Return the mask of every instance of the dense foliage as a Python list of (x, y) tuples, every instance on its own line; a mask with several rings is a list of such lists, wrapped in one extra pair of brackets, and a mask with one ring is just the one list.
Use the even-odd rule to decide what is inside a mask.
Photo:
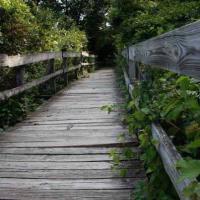
[(28, 0), (29, 4), (33, 2), (40, 6), (45, 8), (47, 7), (54, 11), (58, 16), (62, 16), (64, 22), (67, 18), (68, 23), (64, 24), (67, 28), (70, 24), (74, 24), (82, 30), (84, 30), (87, 36), (88, 40), (88, 50), (93, 52), (99, 55), (97, 60), (101, 61), (113, 53), (113, 45), (112, 34), (109, 29), (107, 22), (108, 21), (107, 17), (111, 2), (110, 0), (61, 0), (57, 1), (47, 0)]
[[(142, 156), (142, 158), (145, 162), (147, 168), (147, 172), (151, 174), (150, 180), (155, 179), (157, 183), (161, 178), (160, 168), (158, 168), (160, 162), (156, 162), (155, 159), (157, 159), (156, 152), (153, 146), (154, 142), (151, 138), (151, 122), (160, 122), (176, 146), (179, 151), (186, 159), (177, 163), (177, 167), (182, 171), (182, 176), (181, 181), (184, 177), (189, 179), (198, 178), (200, 174), (200, 159), (199, 155), (200, 145), (199, 141), (200, 137), (199, 126), (200, 113), (199, 96), (200, 86), (188, 78), (189, 77), (175, 75), (169, 72), (165, 73), (159, 70), (151, 70), (147, 69), (149, 80), (135, 83), (135, 88), (133, 93), (134, 97), (132, 101), (129, 104), (129, 108), (132, 109), (132, 113), (127, 118), (129, 125), (130, 131), (134, 133), (138, 133), (141, 144), (145, 152)], [(200, 195), (199, 191), (200, 183), (194, 182), (189, 190), (189, 188), (185, 191), (188, 196), (195, 200), (199, 199)]]
[[(88, 49), (99, 55), (99, 59), (112, 56), (114, 51), (119, 54), (125, 46), (139, 42), (194, 21), (200, 18), (200, 4), (198, 0), (83, 0), (8, 0), (0, 0), (0, 53), (12, 55), (22, 53), (27, 53), (45, 51), (55, 51), (63, 49), (77, 51)], [(164, 71), (147, 69), (140, 66), (141, 69), (148, 74), (149, 80), (135, 83), (134, 99), (129, 103), (128, 108), (130, 112), (126, 119), (129, 126), (130, 132), (138, 134), (144, 152), (141, 157), (144, 162), (148, 178), (148, 183), (143, 182), (139, 184), (134, 195), (136, 200), (171, 200), (177, 199), (177, 196), (172, 187), (169, 179), (165, 173), (162, 164), (155, 150), (151, 136), (150, 125), (153, 121), (159, 121), (172, 139), (177, 148), (186, 159), (176, 164), (183, 173), (183, 177), (199, 179), (200, 173), (200, 124), (199, 85), (189, 78)], [(40, 102), (37, 97), (40, 93), (41, 88), (35, 88), (25, 93), (0, 104), (0, 128), (5, 128), (23, 117), (27, 111), (34, 109)], [(15, 71), (6, 68), (0, 69), (0, 91), (8, 89), (16, 86), (15, 79)], [(26, 82), (39, 77), (47, 73), (43, 64), (40, 63), (31, 67), (26, 67)], [(199, 182), (195, 182), (184, 192), (194, 200), (198, 200), (200, 195), (200, 186)], [(122, 58), (118, 56), (117, 64), (124, 66), (124, 62), (121, 62)], [(128, 148), (124, 153), (128, 157), (133, 157)], [(117, 163), (120, 159), (116, 157), (114, 152), (112, 152)], [(113, 106), (105, 108), (110, 112)], [(57, 62), (57, 68), (61, 65)]]
[(59, 16), (48, 8), (44, 8), (33, 4), (30, 8), (25, 2), (21, 0), (0, 0), (1, 14), (1, 23), (0, 28), (1, 32), (0, 36), (0, 49), (1, 53), (13, 54), (31, 52), (59, 50), (63, 49), (63, 48), (71, 50), (79, 50), (86, 46), (86, 38), (83, 32), (79, 31), (75, 26), (70, 27), (70, 29), (65, 29), (65, 23), (68, 22), (63, 23), (63, 18)]
[[(24, 54), (35, 52), (56, 51), (60, 51), (63, 49), (70, 51), (79, 51), (87, 49), (87, 40), (85, 32), (80, 30), (74, 23), (72, 23), (73, 20), (64, 16), (60, 13), (57, 13), (50, 8), (35, 4), (33, 0), (28, 2), (21, 0), (0, 0), (0, 53), (9, 55)], [(0, 104), (0, 127), (4, 128), (20, 119), (30, 110), (31, 110), (41, 102), (37, 97), (40, 96), (40, 87), (31, 90), (17, 97), (9, 99), (9, 100)], [(0, 91), (16, 87), (16, 82), (15, 78), (16, 74), (15, 69), (1, 68), (0, 73)], [(25, 80), (27, 82), (45, 75), (47, 63), (39, 63), (35, 65), (26, 66)], [(49, 93), (45, 87), (42, 93)], [(56, 68), (60, 67), (62, 63), (58, 62)]]
[(118, 49), (122, 48), (126, 45), (136, 43), (147, 39), (178, 27), (190, 22), (192, 22), (198, 19), (200, 14), (200, 6), (199, 1), (191, 0), (173, 0), (175, 1), (167, 0), (126, 0), (122, 1), (118, 0), (112, 0), (112, 6), (110, 10), (110, 22), (112, 26), (115, 37), (115, 44)]
[[(154, 147), (151, 135), (151, 130), (150, 126), (152, 122), (159, 121), (172, 139), (177, 148), (186, 159), (176, 164), (183, 173), (183, 177), (199, 179), (200, 171), (200, 163), (199, 159), (200, 147), (199, 139), (200, 135), (199, 128), (200, 124), (199, 86), (190, 78), (182, 76), (178, 76), (169, 72), (147, 68), (140, 66), (140, 70), (148, 73), (149, 81), (135, 82), (134, 99), (130, 102), (128, 107), (131, 112), (127, 117), (130, 131), (132, 133), (138, 134), (144, 152), (141, 157), (144, 162), (149, 181), (147, 184), (142, 183), (137, 188), (137, 199), (146, 199), (150, 200), (157, 199), (178, 199), (173, 191), (170, 192), (171, 184), (169, 180), (164, 174), (164, 170)], [(116, 50), (121, 54), (122, 49), (128, 45), (140, 42), (186, 24), (194, 21), (200, 18), (200, 6), (199, 1), (176, 0), (172, 2), (168, 0), (154, 0), (150, 1), (142, 0), (113, 0), (109, 14), (111, 27), (113, 31)], [(184, 192), (193, 199), (196, 200), (200, 198), (200, 184), (195, 182)], [(120, 56), (117, 63), (121, 60)]]

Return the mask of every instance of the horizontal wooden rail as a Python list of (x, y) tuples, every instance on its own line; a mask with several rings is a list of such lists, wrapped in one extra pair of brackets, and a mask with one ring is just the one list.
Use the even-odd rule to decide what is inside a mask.
[(200, 79), (200, 21), (195, 22), (159, 36), (145, 41), (134, 45), (127, 48), (122, 53), (125, 57), (134, 62), (140, 62), (147, 65), (151, 65), (151, 67), (157, 67), (165, 69), (181, 74), (187, 75), (195, 78)]
[[(176, 168), (176, 164), (179, 160), (183, 159), (176, 149), (172, 142), (161, 126), (161, 125), (153, 123), (152, 124), (152, 135), (153, 139), (157, 141), (154, 145), (155, 145), (156, 149), (162, 160), (165, 170), (174, 186), (181, 200), (189, 200), (184, 194), (183, 190), (193, 181), (186, 179), (180, 182), (179, 178), (181, 174), (180, 173)], [(126, 85), (128, 89), (130, 95), (132, 98), (134, 87), (130, 80), (130, 79), (124, 67), (123, 70)]]
[(0, 60), (0, 66), (6, 67), (4, 66), (11, 67), (15, 67), (23, 65), (31, 64), (32, 63), (36, 63), (42, 61), (53, 59), (60, 58), (62, 58), (62, 52), (51, 52), (47, 53), (41, 53), (26, 55), (14, 55), (16, 56), (1, 55)]
[(179, 153), (177, 152), (176, 148), (160, 124), (154, 124), (153, 122), (152, 127), (152, 135), (154, 140), (158, 142), (155, 146), (162, 160), (165, 170), (169, 176), (181, 200), (185, 200), (187, 199), (183, 193), (184, 189), (191, 184), (192, 181), (188, 179), (184, 179), (184, 180), (180, 182), (179, 180), (181, 175), (179, 171), (176, 168), (176, 164), (179, 160), (183, 159)]
[(82, 66), (87, 66), (94, 65), (96, 63), (81, 63)]
[[(43, 83), (47, 82), (47, 81), (56, 77), (63, 74), (63, 69), (61, 69), (57, 71), (48, 75), (42, 77), (36, 80), (33, 80), (33, 81), (22, 85), (12, 89), (1, 92), (0, 93), (0, 101), (6, 100), (7, 99), (13, 96), (15, 96), (27, 90), (37, 86)], [(74, 66), (68, 69), (65, 73), (67, 72), (71, 72), (81, 68), (83, 66), (79, 65), (76, 65), (78, 66)]]
[(0, 101), (6, 100), (7, 99), (11, 97), (21, 93), (27, 90), (32, 88), (33, 87), (37, 86), (57, 76), (62, 74), (63, 72), (63, 70), (60, 70), (56, 71), (56, 72), (49, 75), (47, 75), (43, 77), (36, 80), (33, 80), (32, 82), (24, 84), (15, 88), (1, 92), (0, 93)]
[[(75, 66), (68, 68), (67, 67), (67, 58), (73, 58), (77, 57), (81, 58), (87, 56), (85, 57), (96, 57), (93, 55), (91, 55), (86, 52), (82, 53), (72, 52), (49, 52), (45, 53), (40, 53), (29, 55), (23, 55), (9, 56), (4, 54), (0, 54), (0, 67), (18, 67), (16, 77), (17, 87), (4, 91), (0, 92), (0, 101), (3, 101), (11, 97), (19, 94), (27, 90), (37, 86), (50, 80), (53, 80), (51, 84), (54, 88), (55, 90), (55, 83), (53, 79), (58, 76), (60, 75), (64, 75), (65, 82), (67, 83), (68, 81), (67, 73), (70, 72), (76, 71), (84, 67), (95, 65), (95, 63), (82, 63), (82, 59), (81, 59), (81, 63)], [(24, 77), (25, 69), (24, 65), (26, 65), (43, 61), (47, 61), (48, 60), (49, 61), (48, 70), (47, 68), (48, 74), (38, 79), (28, 83), (24, 83)], [(55, 59), (62, 59), (62, 69), (59, 70), (55, 72), (54, 69), (54, 63)]]
[(46, 52), (44, 53), (37, 53), (25, 55), (19, 55), (9, 56), (5, 54), (0, 54), (0, 67), (15, 67), (30, 64), (44, 61), (52, 59), (71, 58), (77, 57), (81, 57), (81, 55), (87, 57), (96, 57), (93, 55), (89, 55), (89, 54), (85, 52), (81, 54), (82, 53), (72, 52)]
[(86, 57), (90, 57), (95, 58), (95, 55), (92, 55), (85, 51), (83, 51), (82, 54), (82, 56)]

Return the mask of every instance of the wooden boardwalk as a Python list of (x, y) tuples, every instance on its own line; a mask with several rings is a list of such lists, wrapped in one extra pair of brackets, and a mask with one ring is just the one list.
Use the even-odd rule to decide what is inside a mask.
[(112, 162), (108, 152), (115, 146), (120, 151), (126, 146), (132, 146), (133, 150), (138, 152), (137, 139), (128, 139), (123, 143), (116, 139), (118, 135), (127, 131), (121, 122), (122, 111), (116, 111), (108, 114), (100, 109), (102, 105), (111, 104), (122, 103), (123, 101), (116, 83), (116, 76), (112, 68), (98, 70), (89, 77), (72, 83), (70, 87), (60, 92), (28, 117), (27, 119), (0, 136), (0, 199), (33, 199), (84, 200), (128, 200), (132, 190), (137, 181), (143, 179), (144, 175), (140, 161), (136, 160), (129, 161), (124, 161), (121, 167), (128, 168), (127, 177), (121, 178), (118, 173), (111, 170)]

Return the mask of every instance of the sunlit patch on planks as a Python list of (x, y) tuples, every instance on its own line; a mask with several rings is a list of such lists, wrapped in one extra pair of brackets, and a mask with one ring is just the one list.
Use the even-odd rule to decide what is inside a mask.
[(120, 177), (118, 171), (111, 170), (112, 164), (112, 160), (109, 156), (109, 151), (114, 147), (118, 149), (119, 153), (127, 146), (130, 146), (135, 152), (139, 152), (137, 139), (131, 139), (127, 137), (124, 142), (120, 142), (117, 138), (119, 134), (128, 132), (121, 122), (122, 111), (120, 110), (108, 114), (100, 109), (103, 105), (124, 103), (116, 83), (116, 76), (113, 69), (105, 68), (92, 73), (89, 78), (76, 81), (69, 88), (62, 91), (48, 101), (48, 103), (42, 106), (35, 112), (30, 115), (26, 120), (12, 128), (5, 133), (0, 135), (0, 199), (38, 199), (81, 200), (93, 199), (106, 200), (126, 200), (131, 199), (131, 191), (139, 180), (144, 179), (144, 175), (141, 162), (136, 159), (129, 161), (124, 160), (118, 168), (126, 168), (128, 172), (125, 178)]

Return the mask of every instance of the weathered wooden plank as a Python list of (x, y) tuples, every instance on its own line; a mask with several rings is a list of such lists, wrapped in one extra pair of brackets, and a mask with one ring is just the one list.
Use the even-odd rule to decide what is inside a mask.
[[(21, 137), (17, 137), (13, 135), (9, 136), (11, 135), (1, 137), (0, 143), (7, 143), (5, 144), (12, 143), (19, 143), (22, 145), (24, 144), (22, 143), (27, 143), (32, 141), (33, 144), (37, 145), (38, 142), (38, 146), (39, 145), (50, 142), (50, 143), (53, 142), (55, 143), (60, 142), (65, 146), (73, 146), (80, 145), (82, 146), (86, 144), (87, 146), (89, 145), (93, 145), (97, 144), (98, 139), (99, 141), (99, 145), (116, 144), (116, 145), (120, 143), (122, 141), (118, 141), (117, 136), (118, 135), (112, 136), (98, 136), (94, 137), (88, 136), (83, 136), (83, 135), (78, 137), (72, 136), (66, 134), (60, 136), (56, 135), (54, 136), (52, 135), (36, 137), (32, 136), (32, 138), (30, 135)], [(134, 140), (127, 136), (128, 137), (124, 138), (124, 144), (128, 143), (129, 144), (132, 140), (133, 146), (135, 142), (137, 144), (136, 138), (134, 142)], [(18, 144), (14, 144), (12, 145), (16, 145)], [(77, 141), (78, 139), (79, 141), (79, 142)], [(88, 139), (88, 144), (87, 142)]]
[[(12, 147), (6, 148), (0, 146), (0, 153), (3, 154), (25, 155), (86, 155), (84, 154), (94, 155), (109, 154), (109, 152), (114, 148), (112, 147), (87, 147), (89, 148), (83, 147), (29, 147), (25, 148), (21, 147), (20, 148), (16, 147)], [(125, 147), (115, 147), (116, 151), (116, 153), (121, 153)], [(131, 147), (132, 151), (137, 153), (139, 151), (137, 147)]]
[(189, 198), (186, 198), (183, 191), (192, 181), (188, 179), (184, 179), (183, 181), (178, 181), (180, 178), (180, 172), (176, 169), (176, 165), (177, 161), (181, 160), (182, 158), (180, 154), (177, 151), (175, 147), (172, 142), (167, 135), (160, 125), (156, 124), (152, 124), (152, 131), (153, 139), (157, 141), (159, 143), (155, 145), (158, 152), (161, 157), (164, 167), (172, 182), (181, 200), (186, 200)]
[[(86, 162), (105, 162), (109, 161), (109, 162), (113, 161), (110, 155), (108, 154), (103, 154), (97, 155), (99, 154), (91, 155), (87, 154), (81, 155), (29, 155), (11, 154), (4, 154), (0, 155), (0, 161), (3, 162), (63, 162)], [(132, 159), (133, 163), (138, 159)], [(120, 160), (122, 160), (124, 161), (128, 159), (124, 158)], [(138, 152), (137, 152), (138, 154), (140, 153)], [(0, 170), (3, 171), (5, 170)]]
[(60, 59), (63, 57), (80, 57), (81, 55), (81, 53), (71, 52), (47, 52), (45, 53), (36, 53), (32, 54), (22, 55), (9, 56), (5, 54), (1, 54), (0, 59), (0, 64), (1, 68), (3, 66), (13, 67), (35, 63), (44, 61), (54, 59)]
[[(9, 162), (1, 161), (0, 164), (0, 169), (4, 171), (10, 171), (17, 170), (15, 171), (22, 170), (41, 170), (45, 169), (46, 170), (68, 170), (66, 169), (75, 170), (88, 170), (92, 169), (94, 170), (98, 169), (101, 170), (108, 169), (112, 169), (113, 163), (108, 161), (94, 162), (50, 162), (52, 161), (44, 162), (39, 162), (41, 161), (35, 162)], [(135, 170), (141, 169), (142, 165), (141, 161), (135, 160), (133, 161), (127, 162), (129, 161), (124, 161), (120, 164), (119, 168), (133, 168), (133, 166)]]
[(1, 154), (0, 157), (0, 161), (11, 162), (35, 162), (33, 161), (41, 162), (39, 161), (44, 162), (48, 161), (51, 162), (78, 162), (87, 162), (94, 161), (92, 162), (99, 161), (112, 161), (112, 158), (108, 155), (110, 154), (92, 155), (87, 155), (89, 154), (81, 155), (15, 155), (5, 154)]
[(49, 125), (69, 124), (69, 123), (76, 124), (82, 124), (99, 123), (119, 123), (120, 125), (121, 121), (119, 118), (116, 118), (112, 117), (114, 118), (100, 119), (76, 119), (60, 120), (53, 120), (53, 119), (49, 121), (50, 120), (34, 121), (26, 121), (21, 124), (24, 125), (47, 125), (51, 124)]
[[(60, 179), (62, 183), (63, 178), (64, 179), (98, 179), (105, 178), (103, 179), (121, 178), (119, 170), (115, 170), (107, 169), (104, 170), (100, 169), (90, 170), (92, 169), (86, 170), (45, 170), (47, 169), (41, 170), (14, 170), (10, 171), (4, 171), (0, 170), (0, 178), (9, 178), (38, 179)], [(137, 169), (137, 170), (133, 168), (134, 169), (126, 169), (128, 173), (124, 176), (127, 178), (141, 178), (141, 179), (145, 178), (145, 174), (143, 170)]]
[(81, 53), (77, 52), (63, 52), (63, 57), (65, 58), (69, 57), (70, 58), (80, 57), (81, 55)]
[(87, 57), (91, 57), (95, 58), (95, 55), (89, 54), (88, 52), (84, 51), (82, 51), (82, 56)]
[(36, 115), (30, 118), (30, 117), (26, 118), (28, 119), (24, 121), (26, 122), (37, 122), (42, 120), (45, 121), (65, 121), (69, 120), (70, 121), (77, 120), (84, 121), (84, 119), (87, 120), (97, 119), (97, 121), (103, 119), (107, 119), (118, 118), (118, 119), (123, 116), (123, 113), (110, 113), (109, 116), (107, 112), (98, 112), (96, 113), (91, 114), (93, 115), (88, 115), (84, 113), (81, 113), (78, 117), (73, 113), (61, 113), (60, 115), (55, 113), (52, 113), (52, 115), (47, 115), (49, 114), (42, 116), (36, 116)]
[(0, 188), (15, 189), (27, 189), (56, 190), (80, 190), (97, 189), (101, 190), (103, 189), (107, 190), (112, 189), (132, 189), (138, 181), (138, 179), (133, 178), (129, 178), (122, 180), (121, 178), (117, 179), (118, 178), (112, 179), (94, 179), (66, 180), (62, 180), (62, 182), (59, 180), (41, 179), (20, 179), (8, 178), (10, 179), (5, 178), (1, 178), (0, 181)]
[[(200, 78), (200, 44), (199, 46), (200, 40), (200, 21), (198, 21), (193, 23), (174, 30), (157, 37), (150, 39), (135, 45), (129, 47), (129, 59), (149, 65), (153, 67), (158, 67), (166, 69), (180, 74), (184, 74), (198, 79)], [(123, 54), (126, 57), (128, 57), (126, 49), (125, 51), (124, 49)]]
[(93, 130), (89, 129), (90, 130), (84, 129), (86, 130), (66, 130), (68, 131), (62, 130), (59, 131), (55, 130), (47, 130), (39, 131), (35, 130), (29, 131), (16, 129), (12, 129), (11, 131), (5, 133), (1, 133), (0, 136), (0, 140), (6, 138), (13, 137), (17, 138), (26, 137), (24, 138), (29, 137), (35, 138), (38, 137), (67, 137), (65, 136), (74, 137), (84, 137), (82, 136), (89, 137), (115, 137), (126, 134), (128, 137), (128, 132), (125, 130), (120, 130), (116, 129), (112, 130), (95, 130), (97, 129)]
[(131, 197), (132, 190), (130, 189), (122, 189), (118, 190), (114, 189), (110, 190), (62, 190), (56, 190), (50, 189), (52, 190), (30, 189), (20, 189), (20, 191), (15, 189), (0, 189), (1, 198), (5, 200), (17, 199), (18, 200), (28, 200), (26, 199), (33, 200), (43, 199), (46, 200), (53, 200), (57, 199), (62, 200), (92, 200), (129, 200), (133, 197)]
[(26, 55), (19, 55), (11, 56), (5, 55), (1, 57), (0, 62), (0, 66), (3, 66), (14, 67), (29, 64), (43, 61), (58, 58), (62, 58), (62, 52), (48, 52), (44, 53), (38, 53)]
[(95, 65), (95, 63), (81, 63), (82, 66), (88, 66)]
[(110, 123), (96, 124), (92, 123), (88, 124), (72, 124), (68, 123), (70, 124), (60, 125), (49, 125), (31, 126), (15, 126), (20, 130), (30, 131), (35, 130), (69, 130), (110, 130), (119, 129), (117, 130), (122, 131), (124, 130), (122, 125)]
[[(71, 140), (64, 139), (60, 139), (53, 141), (48, 141), (48, 139), (45, 140), (47, 141), (33, 141), (11, 142), (7, 142), (5, 141), (1, 143), (1, 147), (24, 147), (111, 147), (130, 146), (134, 146), (138, 145), (138, 143), (137, 141), (121, 143), (118, 139), (113, 140), (113, 138), (111, 139), (107, 139), (107, 138), (102, 141), (100, 141), (97, 139), (92, 139), (84, 138), (83, 142), (76, 139), (69, 139)], [(64, 141), (65, 140), (67, 141)]]
[[(70, 85), (68, 92), (62, 91), (55, 97), (46, 104), (40, 107), (34, 114), (30, 114), (27, 120), (10, 129), (4, 134), (0, 135), (0, 199), (61, 199), (70, 200), (77, 199), (122, 200), (127, 200), (130, 196), (130, 189), (133, 189), (138, 180), (144, 179), (145, 175), (142, 169), (142, 162), (136, 159), (130, 161), (123, 161), (119, 168), (123, 168), (128, 170), (126, 178), (121, 178), (117, 172), (111, 170), (113, 163), (108, 154), (114, 146), (120, 155), (128, 146), (137, 154), (140, 152), (137, 146), (138, 141), (134, 138), (132, 142), (127, 136), (125, 142), (117, 139), (117, 135), (127, 132), (126, 128), (120, 121), (122, 109), (118, 109), (109, 115), (104, 111), (99, 110), (101, 106), (107, 104), (119, 103), (123, 100), (117, 101), (113, 98), (119, 98), (118, 88), (112, 85), (112, 82), (106, 82), (107, 79), (115, 80), (115, 76), (112, 76), (113, 70), (106, 69), (93, 74), (90, 83), (86, 83), (87, 79), (78, 82), (84, 83), (81, 87), (75, 84)], [(111, 89), (105, 93), (107, 88)], [(95, 92), (90, 93), (93, 89)], [(101, 88), (98, 84), (102, 84)], [(88, 103), (88, 106), (83, 105)]]

